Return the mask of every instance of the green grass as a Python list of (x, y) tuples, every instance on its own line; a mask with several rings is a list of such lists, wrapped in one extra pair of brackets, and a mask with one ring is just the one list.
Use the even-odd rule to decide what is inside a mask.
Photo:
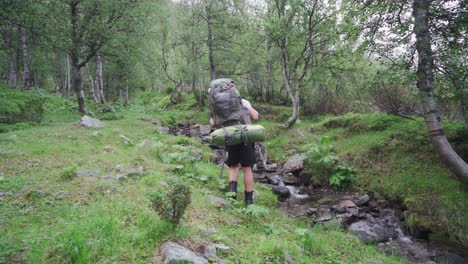
[[(210, 205), (207, 197), (211, 194), (224, 197), (227, 185), (227, 170), (220, 179), (220, 169), (209, 162), (211, 153), (208, 147), (193, 139), (160, 134), (153, 122), (160, 121), (165, 125), (181, 123), (207, 123), (208, 111), (199, 112), (193, 98), (185, 94), (180, 105), (168, 105), (167, 97), (143, 93), (132, 106), (120, 110), (123, 118), (104, 121), (108, 125), (101, 129), (88, 129), (72, 125), (80, 120), (71, 103), (51, 96), (51, 105), (60, 107), (47, 107), (43, 125), (0, 134), (0, 170), (4, 175), (0, 181), (0, 192), (12, 193), (0, 199), (0, 262), (20, 260), (30, 263), (117, 263), (144, 263), (153, 262), (159, 246), (166, 240), (182, 238), (209, 243), (219, 242), (231, 246), (231, 251), (220, 256), (228, 263), (284, 263), (289, 253), (297, 263), (350, 263), (380, 261), (384, 263), (402, 263), (401, 258), (381, 255), (375, 247), (366, 245), (336, 227), (311, 227), (308, 218), (293, 219), (285, 217), (276, 206), (276, 199), (269, 189), (261, 185), (254, 186), (260, 194), (255, 204), (268, 210), (257, 214), (247, 213), (243, 204), (239, 202), (232, 211), (221, 211)], [(466, 201), (466, 195), (447, 190), (458, 186), (455, 181), (446, 181), (447, 173), (439, 164), (420, 163), (412, 169), (412, 156), (405, 156), (407, 160), (403, 164), (403, 157), (380, 154), (382, 159), (358, 165), (360, 159), (364, 160), (370, 150), (388, 143), (388, 137), (397, 131), (381, 130), (366, 140), (366, 133), (372, 133), (368, 126), (356, 134), (346, 132), (346, 127), (322, 128), (330, 117), (319, 120), (304, 120), (291, 130), (283, 130), (273, 123), (262, 120), (261, 124), (266, 125), (270, 138), (265, 144), (273, 159), (283, 160), (290, 156), (288, 150), (303, 151), (302, 146), (324, 135), (332, 136), (342, 158), (360, 170), (359, 188), (372, 188), (390, 195), (404, 194), (411, 199), (420, 199), (418, 191), (410, 189), (421, 185), (423, 198), (432, 189), (439, 191), (438, 202), (451, 211), (453, 201)], [(153, 212), (146, 194), (164, 181), (179, 178), (191, 187), (192, 201), (179, 227), (173, 229)], [(143, 166), (147, 169), (143, 175), (122, 181), (104, 182), (103, 176), (119, 174), (119, 168), (129, 169)], [(411, 171), (428, 170), (433, 174), (424, 174), (425, 180), (403, 181)], [(99, 175), (90, 177), (63, 177), (71, 174), (75, 171), (99, 170)], [(126, 143), (119, 135), (125, 135), (137, 144), (144, 140), (152, 142), (152, 147), (140, 147)], [(216, 227), (217, 233), (208, 237), (200, 229), (211, 226)], [(390, 185), (388, 174), (402, 182)], [(463, 210), (458, 216), (460, 220), (454, 227), (463, 225)], [(272, 107), (273, 111), (284, 111), (285, 107)], [(447, 221), (454, 220), (448, 213)], [(355, 144), (364, 144), (361, 149)], [(435, 182), (428, 178), (438, 178)]]

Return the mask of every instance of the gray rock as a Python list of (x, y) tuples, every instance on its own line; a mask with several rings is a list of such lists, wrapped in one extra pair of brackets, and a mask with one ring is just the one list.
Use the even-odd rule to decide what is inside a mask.
[(347, 210), (351, 216), (358, 216), (359, 214), (359, 209), (356, 207), (349, 207), (351, 208), (347, 208)]
[(100, 170), (87, 170), (85, 171), (78, 171), (75, 173), (76, 177), (98, 177), (100, 173)]
[(140, 147), (150, 147), (152, 145), (150, 141), (146, 139), (144, 140), (136, 146)]
[(205, 227), (201, 228), (201, 234), (208, 237), (213, 235), (217, 233), (217, 229), (216, 231), (215, 227), (211, 226), (209, 227)]
[(94, 131), (92, 134), (93, 137), (96, 137), (101, 136), (101, 133), (98, 131)]
[(79, 125), (85, 127), (91, 127), (98, 128), (105, 127), (106, 125), (106, 124), (97, 119), (91, 117), (84, 115), (86, 116), (83, 116), (78, 124)]
[(361, 220), (352, 224), (348, 228), (348, 230), (358, 236), (360, 240), (366, 243), (373, 243), (386, 242), (392, 239), (397, 237), (397, 233), (394, 227), (380, 223), (374, 223), (365, 220)]
[(204, 257), (208, 258), (212, 257), (216, 257), (216, 247), (213, 245), (209, 245), (205, 247), (204, 253)]
[(0, 180), (3, 179), (4, 175), (1, 171), (0, 174)]
[(134, 145), (134, 142), (124, 135), (120, 135), (120, 138), (122, 138), (126, 144)]
[(362, 196), (354, 203), (358, 206), (362, 206), (367, 204), (371, 199), (369, 195), (367, 194), (366, 194)]
[(7, 138), (7, 139), (15, 141), (17, 140), (17, 135), (12, 135)]
[(267, 175), (266, 177), (269, 183), (273, 184), (274, 185), (280, 185), (278, 184), (282, 181), (281, 178), (277, 175)]
[(347, 208), (352, 207), (356, 207), (356, 205), (350, 200), (344, 200), (340, 202), (339, 205), (340, 206)]
[(288, 185), (300, 185), (302, 182), (300, 177), (295, 175), (291, 173), (287, 173), (282, 175), (281, 178), (284, 183)]
[(211, 143), (211, 137), (209, 136), (202, 136), (201, 139), (203, 143)]
[(328, 214), (323, 215), (315, 219), (314, 220), (315, 223), (319, 223), (328, 221), (334, 218), (333, 217), (332, 215), (328, 213)]
[(146, 170), (147, 169), (143, 166), (140, 166), (140, 167), (132, 169), (130, 169), (126, 172), (126, 176), (130, 177), (134, 177), (141, 176)]
[(307, 157), (303, 154), (297, 154), (292, 157), (284, 164), (283, 169), (283, 170), (287, 172), (291, 172), (301, 170), (304, 168), (304, 162), (306, 158)]
[(275, 172), (278, 168), (278, 167), (277, 163), (273, 163), (271, 164), (267, 164), (265, 168), (266, 171), (269, 172)]
[(229, 211), (233, 209), (233, 206), (228, 202), (222, 198), (212, 195), (209, 196), (210, 203), (219, 209), (220, 208), (222, 208)]
[(118, 172), (122, 172), (124, 169), (124, 165), (122, 164), (118, 164), (115, 166), (115, 170)]
[(318, 209), (316, 208), (312, 208), (314, 207), (307, 209), (305, 212), (305, 214), (310, 216), (315, 214), (316, 212), (317, 214)]
[(338, 213), (339, 214), (343, 214), (347, 212), (346, 208), (342, 206), (338, 205), (336, 205), (332, 207), (334, 212)]
[(164, 134), (168, 134), (170, 133), (170, 129), (166, 127), (158, 127), (159, 134), (160, 133)]
[(108, 182), (112, 182), (117, 180), (114, 176), (110, 175), (107, 175), (103, 177), (103, 180)]
[(290, 191), (287, 187), (283, 186), (272, 186), (271, 188), (273, 193), (275, 193), (278, 197), (279, 200), (285, 200), (290, 197)]
[(0, 197), (6, 196), (6, 194), (4, 192), (0, 192)]
[(333, 201), (332, 199), (328, 197), (324, 197), (317, 201), (317, 203), (322, 204), (327, 204)]
[(290, 264), (296, 264), (296, 263), (292, 254), (285, 249), (283, 249), (283, 255), (285, 262), (285, 263)]
[(117, 174), (115, 177), (116, 180), (119, 181), (123, 181), (127, 180), (127, 178), (125, 174)]
[(226, 253), (230, 252), (231, 249), (229, 249), (231, 248), (223, 244), (214, 244), (214, 246), (218, 252), (219, 251)]
[(377, 203), (378, 203), (378, 207), (383, 208), (387, 208), (389, 206), (389, 202), (386, 200), (378, 200)]
[(162, 252), (164, 260), (164, 264), (175, 263), (184, 261), (189, 263), (196, 264), (209, 264), (208, 260), (194, 252), (176, 243), (172, 242), (167, 242), (162, 246), (163, 248)]
[(191, 137), (200, 137), (209, 135), (211, 132), (211, 128), (209, 125), (205, 125), (197, 124), (190, 127), (190, 133)]

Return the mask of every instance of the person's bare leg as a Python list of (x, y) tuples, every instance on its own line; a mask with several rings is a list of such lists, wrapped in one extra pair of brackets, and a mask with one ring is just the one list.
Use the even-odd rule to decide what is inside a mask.
[(242, 167), (243, 170), (244, 180), (245, 191), (248, 192), (254, 191), (253, 190), (253, 178), (252, 167), (250, 166), (248, 167)]
[(240, 164), (236, 164), (238, 165), (234, 165), (229, 168), (229, 181), (235, 181), (237, 182), (239, 172), (240, 168)]

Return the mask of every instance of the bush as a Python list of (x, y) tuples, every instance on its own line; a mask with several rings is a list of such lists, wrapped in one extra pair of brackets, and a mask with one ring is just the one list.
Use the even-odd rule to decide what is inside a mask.
[(336, 188), (343, 188), (350, 184), (355, 178), (356, 173), (352, 167), (339, 165), (339, 160), (334, 151), (334, 147), (331, 143), (331, 140), (327, 137), (321, 137), (318, 143), (310, 144), (306, 146), (307, 150), (307, 157), (306, 164), (310, 170), (316, 172), (315, 179), (311, 179), (313, 183), (320, 184), (328, 179), (330, 185)]
[(7, 124), (13, 124), (21, 122), (24, 123), (38, 123), (43, 119), (44, 106), (45, 98), (39, 95), (28, 92), (24, 92), (6, 87), (0, 85), (0, 123)]
[(124, 117), (121, 112), (122, 112), (122, 106), (118, 104), (111, 105), (107, 104), (97, 104), (93, 102), (89, 102), (91, 103), (88, 103), (88, 109), (89, 115), (90, 115), (95, 118), (102, 120), (116, 120), (121, 119)]
[(187, 207), (191, 201), (191, 193), (190, 188), (185, 185), (184, 184), (172, 181), (170, 181), (160, 186), (160, 187), (155, 190), (149, 193), (148, 196), (152, 204), (152, 207), (161, 218), (173, 224), (174, 226), (179, 224)]
[(74, 178), (76, 176), (77, 168), (76, 166), (70, 166), (61, 171), (60, 175), (63, 180), (70, 180)]

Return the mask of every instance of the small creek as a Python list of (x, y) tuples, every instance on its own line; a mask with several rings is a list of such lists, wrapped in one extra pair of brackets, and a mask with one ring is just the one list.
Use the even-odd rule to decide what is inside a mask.
[[(422, 239), (418, 239), (409, 235), (405, 227), (402, 210), (398, 204), (393, 204), (383, 199), (374, 198), (371, 193), (366, 194), (343, 190), (337, 190), (329, 188), (315, 188), (307, 185), (307, 179), (310, 175), (303, 172), (301, 166), (270, 163), (263, 169), (262, 163), (260, 160), (254, 168), (254, 175), (255, 181), (269, 186), (278, 198), (278, 207), (290, 218), (307, 217), (311, 218), (311, 226), (318, 225), (338, 225), (359, 237), (364, 243), (376, 244), (379, 250), (387, 254), (397, 254), (405, 257), (414, 263), (442, 263), (455, 264), (468, 263), (468, 250), (450, 245)], [(181, 124), (167, 132), (176, 135), (183, 135), (191, 137), (199, 137), (204, 143), (209, 143), (210, 126)], [(223, 151), (211, 146), (215, 157), (214, 162), (221, 166)], [(284, 168), (289, 166), (289, 170)]]

